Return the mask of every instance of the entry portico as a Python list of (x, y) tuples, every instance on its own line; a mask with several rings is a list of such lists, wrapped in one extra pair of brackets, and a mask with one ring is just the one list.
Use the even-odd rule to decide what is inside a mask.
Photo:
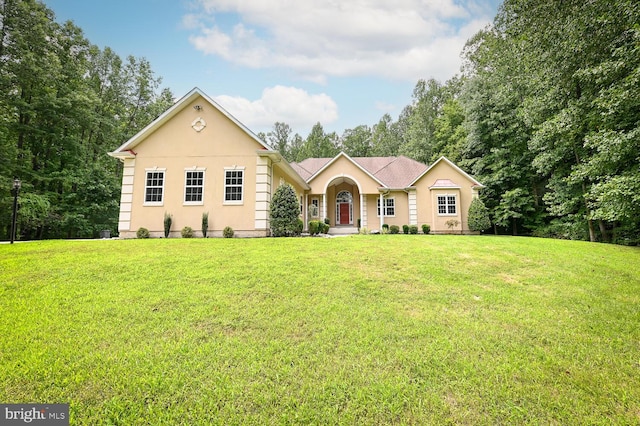
[[(334, 230), (347, 229), (357, 233), (357, 228), (382, 229), (384, 224), (402, 226), (428, 224), (435, 233), (453, 230), (466, 231), (468, 205), (482, 186), (476, 181), (444, 157), (429, 166), (403, 156), (395, 157), (351, 157), (342, 152), (333, 158), (312, 158), (290, 165), (312, 188), (305, 195), (303, 203), (303, 217), (306, 228), (310, 220), (328, 220)], [(447, 220), (453, 220), (448, 224), (459, 222), (453, 226), (445, 225)], [(452, 184), (443, 185), (444, 181)]]

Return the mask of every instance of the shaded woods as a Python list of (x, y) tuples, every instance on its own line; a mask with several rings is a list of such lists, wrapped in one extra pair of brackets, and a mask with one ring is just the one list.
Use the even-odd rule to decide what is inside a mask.
[(138, 131), (174, 102), (169, 90), (159, 90), (160, 81), (144, 58), (121, 58), (108, 47), (102, 50), (90, 43), (74, 23), (57, 24), (52, 12), (41, 3), (33, 0), (0, 0), (0, 212), (0, 239), (9, 236), (11, 203), (10, 190), (14, 176), (22, 180), (18, 226), (18, 239), (96, 237), (103, 228), (115, 231), (117, 227), (120, 180), (119, 164), (106, 154)]

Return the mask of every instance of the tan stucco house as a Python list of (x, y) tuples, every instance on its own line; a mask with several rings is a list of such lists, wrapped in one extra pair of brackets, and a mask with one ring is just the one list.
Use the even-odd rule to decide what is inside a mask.
[[(429, 166), (405, 157), (350, 157), (342, 152), (333, 158), (311, 158), (298, 163), (290, 163), (199, 89), (195, 88), (155, 120), (109, 155), (123, 161), (123, 174), (119, 221), (120, 238), (133, 238), (140, 227), (148, 228), (153, 236), (162, 236), (164, 214), (171, 214), (173, 219), (171, 236), (179, 236), (183, 226), (191, 226), (199, 236), (202, 213), (209, 212), (209, 236), (220, 236), (226, 226), (232, 227), (238, 236), (269, 236), (269, 202), (276, 188), (283, 183), (292, 184), (300, 202), (301, 217), (306, 229), (309, 221), (329, 218), (332, 232), (356, 232), (358, 224), (370, 230), (381, 229), (383, 224), (396, 225), (430, 224), (432, 232), (468, 232), (467, 215), (470, 203), (482, 185), (450, 161), (443, 157)], [(452, 219), (460, 224), (452, 228), (445, 223)]]

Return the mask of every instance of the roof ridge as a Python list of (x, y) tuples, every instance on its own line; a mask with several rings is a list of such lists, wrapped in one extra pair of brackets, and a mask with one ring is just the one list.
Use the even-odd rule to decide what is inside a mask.
[(380, 157), (383, 158), (392, 158), (392, 160), (387, 163), (382, 167), (373, 174), (376, 174), (380, 172), (385, 169), (398, 160), (399, 157), (395, 156), (391, 156), (389, 157)]

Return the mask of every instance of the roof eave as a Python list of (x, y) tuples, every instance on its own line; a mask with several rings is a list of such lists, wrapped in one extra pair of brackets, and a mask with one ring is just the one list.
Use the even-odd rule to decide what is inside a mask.
[(291, 166), (288, 162), (278, 151), (270, 150), (256, 150), (257, 154), (262, 157), (268, 157), (274, 164), (278, 164), (284, 170), (286, 174), (293, 178), (304, 190), (310, 190), (311, 188), (308, 184)]

